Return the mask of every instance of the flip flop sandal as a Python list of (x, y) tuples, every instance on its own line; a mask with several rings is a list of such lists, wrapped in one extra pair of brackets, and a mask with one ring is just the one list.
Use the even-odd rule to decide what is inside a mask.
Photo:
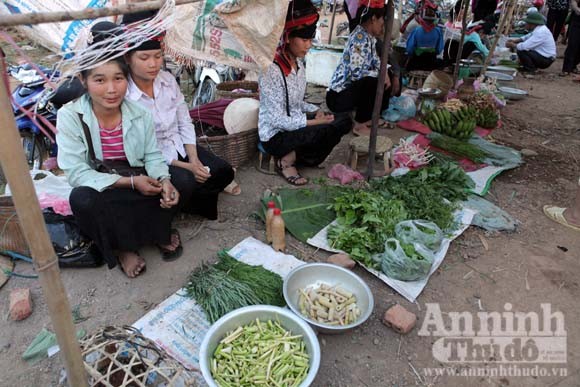
[(176, 229), (171, 229), (171, 235), (177, 235), (179, 242), (178, 246), (173, 250), (165, 248), (159, 245), (158, 244), (158, 248), (162, 256), (163, 261), (168, 262), (174, 261), (181, 257), (183, 250), (182, 242), (179, 231)]
[(567, 208), (563, 208), (554, 206), (547, 205), (543, 207), (543, 211), (546, 216), (552, 220), (564, 226), (572, 229), (580, 232), (580, 227), (570, 224), (565, 218), (563, 214), (566, 209)]
[[(282, 177), (290, 184), (296, 186), (302, 186), (308, 184), (308, 179), (305, 178), (299, 174), (298, 174), (291, 176), (287, 176), (283, 174), (283, 170), (293, 167), (295, 167), (295, 165), (291, 165), (289, 166), (283, 167), (279, 158), (276, 162), (276, 170), (278, 174)], [(298, 183), (296, 182), (301, 179), (303, 179), (306, 181), (303, 183)]]

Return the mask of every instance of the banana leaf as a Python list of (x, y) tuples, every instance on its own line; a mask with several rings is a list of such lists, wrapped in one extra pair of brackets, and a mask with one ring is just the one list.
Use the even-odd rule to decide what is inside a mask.
[(334, 197), (338, 194), (339, 190), (334, 187), (322, 187), (318, 189), (282, 189), (275, 193), (269, 195), (265, 195), (261, 202), (261, 208), (258, 215), (264, 220), (268, 202), (272, 200), (276, 202), (277, 207), (281, 209), (286, 228), (293, 236), (304, 243), (333, 221), (336, 217), (335, 212), (328, 207), (334, 202)]

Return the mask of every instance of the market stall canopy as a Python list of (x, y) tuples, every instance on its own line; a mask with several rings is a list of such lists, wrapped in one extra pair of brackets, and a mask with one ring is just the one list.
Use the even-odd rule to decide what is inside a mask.
[(248, 0), (243, 2), (231, 0), (204, 0), (200, 2), (179, 7), (176, 18), (174, 27), (168, 31), (165, 40), (167, 53), (179, 61), (193, 63), (206, 61), (219, 63), (248, 70), (257, 70), (268, 67), (272, 62), (276, 48), (283, 30), (289, 0)]

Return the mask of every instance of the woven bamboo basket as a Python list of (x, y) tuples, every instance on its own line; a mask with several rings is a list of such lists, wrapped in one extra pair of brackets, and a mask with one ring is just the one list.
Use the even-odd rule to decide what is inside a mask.
[(29, 255), (29, 251), (28, 246), (20, 225), (13, 202), (11, 197), (0, 197), (0, 250), (7, 250), (26, 255)]
[(240, 166), (251, 159), (257, 151), (258, 139), (258, 128), (239, 133), (219, 136), (204, 136), (198, 137), (198, 144), (226, 161), (235, 168)]
[[(221, 83), (217, 85), (217, 93), (218, 99), (221, 98), (235, 99), (240, 98), (259, 98), (258, 87), (258, 82), (252, 81), (227, 81)], [(251, 90), (252, 92), (248, 93), (238, 92), (233, 92), (237, 89)]]
[(89, 386), (94, 387), (137, 387), (176, 386), (198, 386), (193, 373), (185, 370), (183, 366), (173, 359), (152, 341), (141, 335), (135, 328), (127, 326), (119, 327), (110, 326), (100, 330), (95, 334), (80, 344), (85, 367), (89, 377)]

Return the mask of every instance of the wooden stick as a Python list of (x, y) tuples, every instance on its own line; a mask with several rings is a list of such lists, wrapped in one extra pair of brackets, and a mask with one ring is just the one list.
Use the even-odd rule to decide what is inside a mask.
[(467, 17), (469, 6), (469, 0), (463, 0), (464, 4), (462, 20), (462, 29), (461, 33), (460, 42), (457, 55), (456, 60), (453, 77), (453, 83), (452, 87), (454, 91), (455, 90), (457, 83), (458, 78), (461, 59), (463, 51), (463, 46), (465, 38), (467, 25)]
[[(75, 11), (66, 11), (39, 13), (30, 13), (10, 15), (3, 15), (0, 21), (0, 28), (5, 27), (40, 24), (47, 23), (62, 22), (74, 20), (95, 19), (103, 17), (134, 13), (143, 11), (156, 10), (160, 9), (164, 4), (166, 0), (158, 0), (148, 2), (124, 4), (116, 7), (94, 8), (87, 8), (83, 10)], [(202, 0), (175, 0), (175, 5), (181, 5), (199, 2)]]
[[(5, 82), (0, 79), (0, 135), (2, 139), (0, 143), (0, 164), (12, 191), (12, 196), (20, 224), (31, 252), (43, 291), (51, 319), (64, 360), (69, 386), (83, 387), (88, 385), (80, 348), (77, 341), (69, 302), (60, 275), (58, 260), (47, 232), (44, 220), (30, 176), (27, 162), (25, 158), (20, 138), (10, 106), (9, 94)], [(0, 60), (0, 72), (5, 73), (5, 67)]]
[(498, 28), (497, 28), (494, 40), (491, 47), (488, 55), (486, 59), (481, 73), (484, 75), (490, 63), (493, 56), (503, 29), (505, 25), (507, 18), (506, 12), (507, 14), (510, 9), (514, 8), (517, 3), (517, 0), (510, 0), (509, 6), (504, 5), (504, 9), (503, 9)]
[(382, 102), (384, 93), (384, 86), (387, 75), (387, 64), (389, 57), (389, 51), (391, 47), (391, 39), (393, 26), (394, 12), (394, 0), (389, 0), (387, 5), (386, 20), (386, 24), (383, 39), (383, 51), (381, 57), (381, 67), (375, 96), (375, 100), (372, 117), (372, 124), (369, 142), (367, 176), (367, 180), (370, 180), (373, 176), (373, 169), (375, 160), (377, 135), (379, 118), (381, 111)]
[[(332, 44), (332, 40), (333, 32), (335, 21), (337, 9), (337, 1), (339, 0), (334, 0), (333, 9), (333, 13), (332, 15), (330, 28), (328, 42), (329, 45)], [(343, 7), (347, 5), (345, 4), (343, 4)], [(324, 1), (323, 3), (323, 8), (324, 6)]]

